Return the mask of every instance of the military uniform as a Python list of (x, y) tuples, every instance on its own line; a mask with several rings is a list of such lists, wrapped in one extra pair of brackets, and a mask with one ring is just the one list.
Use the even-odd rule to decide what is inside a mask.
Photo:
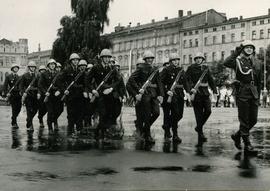
[(238, 117), (240, 124), (239, 131), (234, 135), (232, 137), (236, 143), (237, 148), (241, 149), (240, 142), (240, 138), (241, 136), (246, 146), (250, 146), (249, 133), (252, 128), (257, 122), (259, 101), (259, 97), (261, 89), (261, 79), (262, 77), (261, 66), (256, 60), (251, 57), (239, 56), (240, 52), (235, 51), (235, 53), (228, 57), (224, 62), (225, 66), (234, 70), (236, 74), (235, 89), (236, 102), (238, 107)]
[(180, 77), (178, 81), (175, 89), (173, 93), (172, 100), (169, 104), (167, 101), (169, 96), (166, 94), (164, 98), (164, 101), (162, 105), (164, 113), (164, 120), (163, 127), (165, 131), (165, 139), (170, 137), (170, 130), (172, 127), (173, 136), (176, 140), (178, 138), (178, 134), (177, 132), (178, 126), (178, 122), (182, 119), (183, 115), (184, 107), (184, 89), (188, 92), (190, 91), (185, 74), (184, 70), (183, 69), (172, 64), (171, 64), (162, 70), (161, 75), (161, 80), (164, 86), (166, 92), (170, 91), (170, 89), (174, 82), (179, 72), (181, 71)]
[[(17, 75), (19, 74), (12, 73), (8, 75), (5, 80), (3, 89), (4, 93), (4, 96), (6, 96), (9, 90), (9, 89), (13, 88), (13, 89), (10, 94), (9, 101), (11, 105), (12, 110), (11, 125), (14, 126), (18, 126), (17, 123), (17, 117), (19, 114), (20, 113), (22, 104), (21, 103), (21, 97), (19, 89), (19, 82), (16, 81), (20, 80), (20, 77)], [(12, 87), (15, 85), (16, 85), (14, 88)]]
[[(46, 115), (47, 111), (46, 104), (45, 106), (44, 100), (45, 96), (45, 92), (41, 91), (38, 91), (38, 94), (40, 94), (40, 98), (38, 100), (38, 117), (40, 125), (40, 127), (44, 127), (43, 118)], [(39, 73), (37, 77), (37, 82), (39, 82), (42, 73)]]

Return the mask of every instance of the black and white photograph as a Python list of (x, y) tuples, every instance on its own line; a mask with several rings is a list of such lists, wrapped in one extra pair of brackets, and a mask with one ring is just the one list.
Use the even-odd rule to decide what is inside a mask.
[(189, 191), (245, 191), (270, 190), (270, 0), (249, 1), (245, 0), (49, 0), (0, 0), (0, 166), (0, 190), (7, 191), (111, 191), (167, 191), (172, 190)]

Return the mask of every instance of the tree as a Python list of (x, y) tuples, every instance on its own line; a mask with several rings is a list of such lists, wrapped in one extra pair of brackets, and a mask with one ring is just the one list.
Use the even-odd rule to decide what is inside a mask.
[[(261, 49), (259, 49), (259, 51), (257, 55), (257, 59), (259, 59), (263, 64), (264, 66), (264, 60), (266, 56), (266, 78), (267, 82), (266, 82), (267, 84), (266, 85), (268, 90), (270, 90), (270, 45), (268, 45), (266, 49), (267, 50)], [(264, 51), (266, 51), (266, 55), (265, 57)]]
[(105, 25), (109, 25), (109, 19), (107, 15), (107, 12), (109, 8), (109, 4), (111, 0), (71, 0), (71, 8), (75, 16), (66, 16), (62, 17), (60, 21), (61, 27), (57, 33), (58, 38), (54, 41), (53, 46), (52, 55), (55, 59), (63, 64), (67, 62), (70, 54), (74, 52), (80, 53), (81, 57), (89, 61), (96, 60), (98, 53), (104, 48), (111, 48), (112, 44), (109, 39), (105, 36), (101, 36), (104, 30)]
[(219, 87), (225, 84), (225, 81), (228, 79), (229, 75), (227, 71), (226, 70), (225, 66), (223, 65), (223, 61), (219, 60), (221, 61), (216, 61), (211, 64), (210, 69), (213, 75), (216, 85)]

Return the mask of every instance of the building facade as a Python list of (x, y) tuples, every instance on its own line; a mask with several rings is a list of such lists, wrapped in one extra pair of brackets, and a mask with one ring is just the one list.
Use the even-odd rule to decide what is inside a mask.
[(115, 27), (115, 31), (107, 35), (111, 40), (113, 44), (112, 50), (114, 55), (118, 60), (121, 66), (123, 73), (127, 74), (129, 64), (131, 64), (133, 70), (135, 68), (137, 59), (142, 56), (145, 50), (150, 49), (155, 55), (155, 63), (158, 65), (162, 65), (168, 58), (169, 54), (173, 52), (178, 53), (181, 58), (181, 63), (185, 68), (193, 62), (193, 59), (196, 53), (200, 51), (204, 54), (208, 63), (213, 63), (211, 62), (222, 60), (231, 54), (234, 49), (245, 39), (252, 40), (257, 48), (257, 52), (261, 49), (265, 49), (270, 43), (270, 9), (268, 9), (268, 14), (250, 18), (239, 17), (227, 19), (226, 14), (211, 9), (204, 12), (194, 14), (190, 11), (187, 12), (187, 15), (183, 15), (183, 10), (178, 10), (178, 17), (176, 18), (168, 19), (166, 16), (163, 21), (158, 21), (152, 20), (151, 23), (140, 25), (140, 23), (133, 27), (129, 25), (125, 27), (119, 25)]
[(51, 57), (51, 50), (47, 50), (41, 51), (39, 48), (39, 51), (35, 52), (29, 53), (27, 59), (28, 57), (28, 61), (35, 61), (35, 62), (39, 68), (40, 65), (45, 65), (45, 67), (48, 61)]
[(19, 41), (17, 42), (13, 42), (4, 38), (0, 40), (0, 84), (1, 86), (4, 82), (5, 78), (10, 72), (10, 68), (12, 64), (16, 63), (20, 65), (21, 66), (21, 70), (19, 72), (20, 74), (23, 73), (25, 65), (27, 64), (28, 44), (28, 40), (26, 39), (19, 39)]

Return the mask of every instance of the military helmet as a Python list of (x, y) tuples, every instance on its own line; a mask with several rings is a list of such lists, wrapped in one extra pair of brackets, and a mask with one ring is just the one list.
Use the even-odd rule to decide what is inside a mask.
[(176, 53), (171, 53), (169, 57), (169, 61), (176, 60), (180, 60), (180, 58), (178, 54)]
[(93, 66), (93, 64), (87, 64), (87, 69), (91, 69)]
[(148, 58), (153, 58), (154, 60), (155, 57), (153, 53), (152, 52), (148, 50), (148, 51), (145, 52), (143, 56), (143, 60), (146, 60)]
[(78, 66), (87, 66), (87, 61), (83, 59), (79, 61)]
[(62, 65), (58, 62), (57, 61), (56, 66), (62, 68)]
[(70, 56), (69, 61), (70, 59), (70, 61), (74, 59), (78, 59), (79, 61), (80, 57), (77, 53), (72, 53)]
[(108, 49), (103, 49), (100, 54), (100, 58), (105, 57), (112, 57), (112, 54), (110, 50)]
[(46, 70), (46, 67), (44, 65), (40, 65), (42, 66), (39, 66), (39, 71), (44, 70)]
[(253, 42), (250, 40), (246, 40), (241, 43), (241, 44), (243, 48), (247, 46), (252, 46), (255, 51), (255, 46)]
[(15, 63), (13, 65), (12, 63), (11, 70), (16, 67), (19, 69), (20, 68), (19, 64)]
[(205, 58), (203, 54), (204, 53), (198, 52), (194, 58), (195, 61), (197, 58), (203, 58), (201, 59), (205, 60)]
[(36, 63), (34, 61), (30, 61), (27, 66), (28, 67), (37, 67)]
[(53, 59), (49, 59), (49, 61), (47, 63), (47, 68), (50, 64), (55, 63), (53, 64), (57, 65), (55, 60)]

